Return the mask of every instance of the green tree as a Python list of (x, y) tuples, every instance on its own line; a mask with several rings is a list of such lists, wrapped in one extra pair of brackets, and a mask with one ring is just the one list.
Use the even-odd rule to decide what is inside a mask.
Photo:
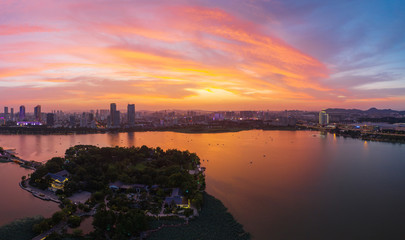
[(58, 224), (61, 220), (62, 221), (65, 216), (64, 212), (62, 211), (59, 211), (55, 212), (52, 216), (52, 221), (54, 225)]
[(62, 165), (63, 165), (65, 160), (63, 158), (57, 157), (55, 157), (46, 162), (45, 166), (49, 172), (54, 173), (55, 173), (62, 170)]
[(113, 211), (105, 210), (98, 210), (96, 214), (94, 215), (93, 226), (100, 229), (109, 231), (110, 230), (111, 230), (115, 223), (116, 219), (116, 217)]
[(75, 215), (71, 215), (71, 217), (70, 215), (67, 222), (70, 227), (73, 228), (79, 227), (81, 223), (81, 217)]

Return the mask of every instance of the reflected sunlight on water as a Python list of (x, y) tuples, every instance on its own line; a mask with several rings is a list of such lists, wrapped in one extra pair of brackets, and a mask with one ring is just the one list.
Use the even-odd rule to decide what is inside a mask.
[[(346, 228), (349, 223), (358, 227), (358, 238), (369, 237), (364, 229), (375, 228), (375, 223), (381, 223), (381, 227), (395, 231), (399, 223), (394, 220), (404, 211), (405, 164), (402, 159), (405, 154), (405, 145), (360, 141), (328, 134), (308, 131), (269, 131), (253, 130), (234, 133), (200, 134), (188, 134), (169, 132), (150, 132), (74, 135), (1, 135), (0, 146), (7, 148), (14, 148), (21, 158), (45, 161), (54, 156), (62, 156), (66, 148), (78, 144), (90, 144), (98, 146), (139, 146), (160, 147), (164, 149), (175, 148), (197, 153), (202, 160), (202, 164), (206, 167), (207, 192), (220, 199), (240, 223), (257, 239), (298, 239), (342, 239), (352, 235), (350, 227)], [(334, 232), (336, 237), (331, 237), (329, 232)]]

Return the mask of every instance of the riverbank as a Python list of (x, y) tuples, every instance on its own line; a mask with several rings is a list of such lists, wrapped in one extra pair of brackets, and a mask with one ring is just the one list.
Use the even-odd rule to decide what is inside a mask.
[(1, 163), (5, 163), (12, 162), (18, 164), (22, 167), (29, 169), (34, 170), (41, 165), (43, 164), (35, 161), (28, 161), (16, 156), (14, 152), (11, 150), (4, 150), (4, 149), (0, 147), (0, 161)]
[(43, 190), (35, 188), (29, 185), (29, 179), (28, 179), (19, 183), (19, 186), (24, 190), (32, 194), (33, 196), (46, 201), (51, 201), (60, 204), (61, 202), (56, 195), (52, 192), (48, 190)]
[(316, 126), (307, 127), (308, 130), (317, 131), (326, 133), (334, 134), (339, 137), (358, 139), (365, 141), (369, 141), (382, 142), (392, 143), (405, 144), (405, 134), (400, 132), (386, 131), (371, 131), (351, 130), (347, 130), (336, 128), (328, 128)]
[(300, 127), (290, 126), (271, 126), (260, 124), (255, 124), (251, 125), (247, 124), (234, 124), (232, 125), (196, 125), (176, 126), (146, 127), (124, 128), (116, 128), (112, 129), (102, 128), (98, 129), (84, 128), (48, 128), (45, 126), (19, 127), (0, 127), (0, 134), (9, 135), (21, 134), (34, 135), (59, 135), (82, 134), (96, 134), (111, 133), (134, 132), (163, 132), (167, 131), (185, 133), (215, 133), (236, 132), (252, 130), (300, 130)]

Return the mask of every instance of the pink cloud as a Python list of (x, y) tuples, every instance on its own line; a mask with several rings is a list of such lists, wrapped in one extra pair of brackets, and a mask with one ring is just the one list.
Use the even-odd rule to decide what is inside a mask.
[[(43, 10), (27, 2), (27, 7), (22, 9), (15, 8), (16, 23), (2, 24), (0, 28), (0, 48), (4, 53), (0, 58), (0, 81), (25, 81), (35, 84), (36, 94), (31, 97), (37, 101), (51, 102), (54, 95), (45, 93), (59, 89), (60, 102), (71, 101), (86, 102), (82, 96), (90, 97), (88, 104), (102, 100), (107, 102), (122, 94), (122, 101), (141, 101), (146, 97), (150, 103), (159, 102), (165, 98), (179, 101), (177, 107), (185, 106), (184, 98), (189, 100), (188, 105), (204, 102), (204, 93), (216, 89), (229, 94), (227, 106), (245, 101), (271, 105), (283, 101), (294, 104), (315, 99), (337, 101), (330, 93), (341, 90), (332, 89), (324, 84), (323, 80), (329, 77), (329, 70), (324, 64), (307, 53), (303, 53), (272, 34), (264, 31), (259, 24), (241, 18), (223, 9), (179, 4), (175, 5), (164, 2), (158, 5), (146, 1), (109, 2), (103, 4), (90, 1), (48, 1)], [(35, 24), (27, 26), (24, 14), (28, 14)], [(24, 33), (40, 33), (40, 35), (25, 37)], [(3, 91), (5, 100), (13, 96)], [(107, 81), (89, 80), (97, 77)], [(72, 79), (84, 79), (80, 84)], [(35, 87), (27, 84), (25, 90)]]
[(0, 36), (3, 35), (12, 35), (28, 33), (43, 32), (49, 32), (56, 31), (55, 29), (43, 27), (42, 26), (22, 25), (0, 25)]

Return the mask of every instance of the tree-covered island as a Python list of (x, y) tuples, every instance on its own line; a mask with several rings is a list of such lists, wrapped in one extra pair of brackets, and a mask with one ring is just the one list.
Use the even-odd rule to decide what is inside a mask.
[[(39, 197), (59, 202), (62, 209), (54, 214), (51, 218), (45, 219), (34, 225), (33, 230), (47, 239), (118, 239), (177, 239), (222, 239), (227, 236), (231, 239), (249, 239), (250, 237), (228, 212), (221, 202), (204, 192), (205, 186), (204, 168), (200, 166), (200, 159), (195, 153), (170, 149), (165, 151), (160, 148), (136, 147), (125, 148), (119, 147), (105, 147), (101, 148), (89, 145), (79, 145), (66, 150), (65, 158), (53, 158), (38, 168), (31, 174), (29, 179), (23, 179), (22, 187), (36, 193)], [(72, 228), (78, 227), (85, 216), (92, 216), (94, 229), (91, 233), (84, 235), (79, 230), (69, 234), (64, 230), (66, 225)], [(182, 228), (187, 231), (181, 235), (175, 232), (182, 232)], [(166, 235), (172, 233), (174, 238)]]

